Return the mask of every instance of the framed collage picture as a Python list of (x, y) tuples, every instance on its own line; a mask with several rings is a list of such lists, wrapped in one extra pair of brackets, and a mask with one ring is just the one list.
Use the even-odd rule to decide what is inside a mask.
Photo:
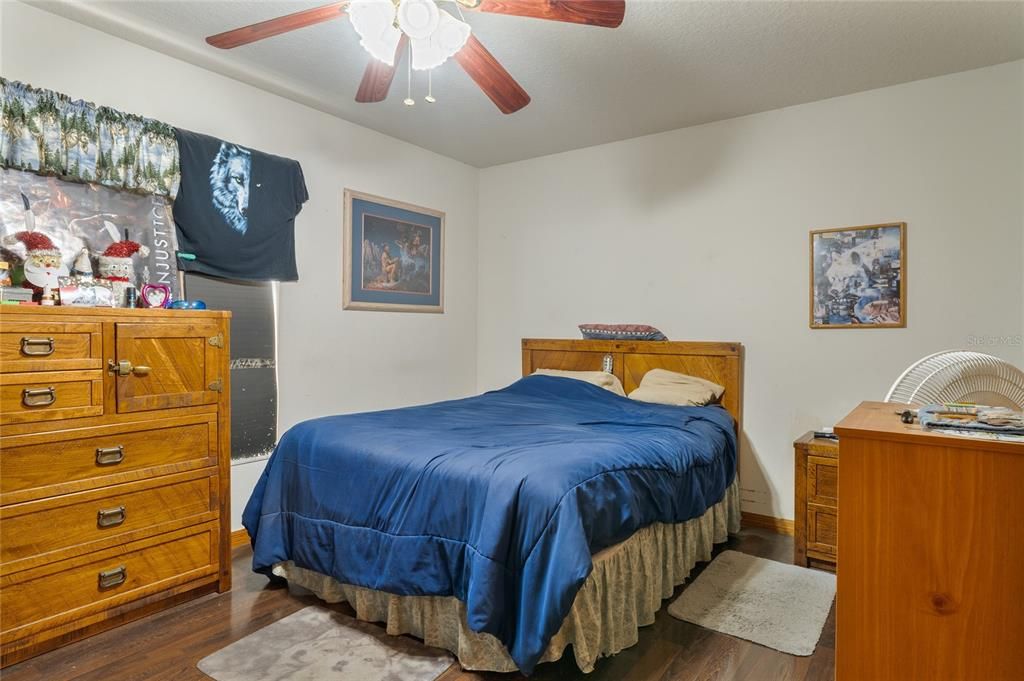
[(344, 195), (343, 281), (343, 309), (440, 313), (444, 311), (443, 282), (445, 213), (439, 211), (346, 189)]
[(811, 329), (832, 328), (901, 328), (906, 326), (906, 222), (811, 231), (810, 238), (810, 324)]

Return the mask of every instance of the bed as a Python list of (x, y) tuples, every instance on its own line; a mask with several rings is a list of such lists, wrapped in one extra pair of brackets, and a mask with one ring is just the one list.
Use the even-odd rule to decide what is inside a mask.
[[(390, 634), (408, 633), (455, 653), (465, 669), (531, 672), (537, 663), (558, 659), (571, 644), (579, 668), (589, 672), (598, 658), (627, 648), (697, 561), (709, 559), (713, 545), (739, 529), (736, 437), (742, 418), (742, 347), (736, 343), (523, 340), (523, 378), (506, 388), (466, 399), (395, 410), (314, 419), (296, 426), (283, 436), (242, 516), (253, 543), (253, 569), (308, 589), (330, 602), (349, 601), (361, 619), (386, 623)], [(720, 406), (674, 407), (636, 402), (579, 380), (531, 374), (541, 369), (612, 370), (629, 393), (652, 367), (707, 378), (725, 387)]]

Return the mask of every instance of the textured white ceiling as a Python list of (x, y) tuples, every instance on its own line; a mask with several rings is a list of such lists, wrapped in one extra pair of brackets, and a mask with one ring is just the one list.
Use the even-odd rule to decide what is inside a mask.
[(628, 0), (623, 26), (614, 30), (514, 17), (466, 13), (476, 35), (532, 96), (532, 103), (517, 114), (503, 116), (452, 59), (433, 73), (435, 105), (424, 104), (425, 75), (414, 74), (415, 108), (402, 106), (406, 85), (404, 65), (386, 103), (357, 105), (354, 99), (367, 59), (349, 22), (344, 18), (224, 52), (205, 45), (204, 36), (321, 4), (327, 0), (83, 2), (33, 0), (29, 3), (302, 102), (345, 119), (479, 167), (493, 165), (638, 136), (1024, 58), (1024, 2), (687, 2), (679, 0)]

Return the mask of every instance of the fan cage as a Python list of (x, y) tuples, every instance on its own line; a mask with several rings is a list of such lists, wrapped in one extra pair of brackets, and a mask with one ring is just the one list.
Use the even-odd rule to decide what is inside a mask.
[(1019, 409), (1024, 409), (1024, 372), (1002, 359), (978, 352), (959, 350), (950, 350), (933, 354), (920, 360), (908, 368), (894, 383), (885, 398), (886, 402), (904, 403), (916, 406), (960, 401), (979, 393), (1001, 396)]

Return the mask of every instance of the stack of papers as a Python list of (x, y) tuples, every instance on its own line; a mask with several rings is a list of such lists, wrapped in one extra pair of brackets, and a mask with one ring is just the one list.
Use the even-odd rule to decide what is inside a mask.
[(1024, 418), (1020, 412), (1015, 412), (1010, 409), (980, 406), (965, 410), (961, 409), (951, 410), (948, 405), (927, 405), (919, 409), (919, 420), (924, 428), (964, 431), (976, 431), (1014, 435), (1024, 435)]
[(1017, 428), (1024, 428), (1024, 412), (1016, 412), (1008, 408), (1002, 407), (984, 407), (978, 409), (977, 422), (995, 426), (1007, 426)]

